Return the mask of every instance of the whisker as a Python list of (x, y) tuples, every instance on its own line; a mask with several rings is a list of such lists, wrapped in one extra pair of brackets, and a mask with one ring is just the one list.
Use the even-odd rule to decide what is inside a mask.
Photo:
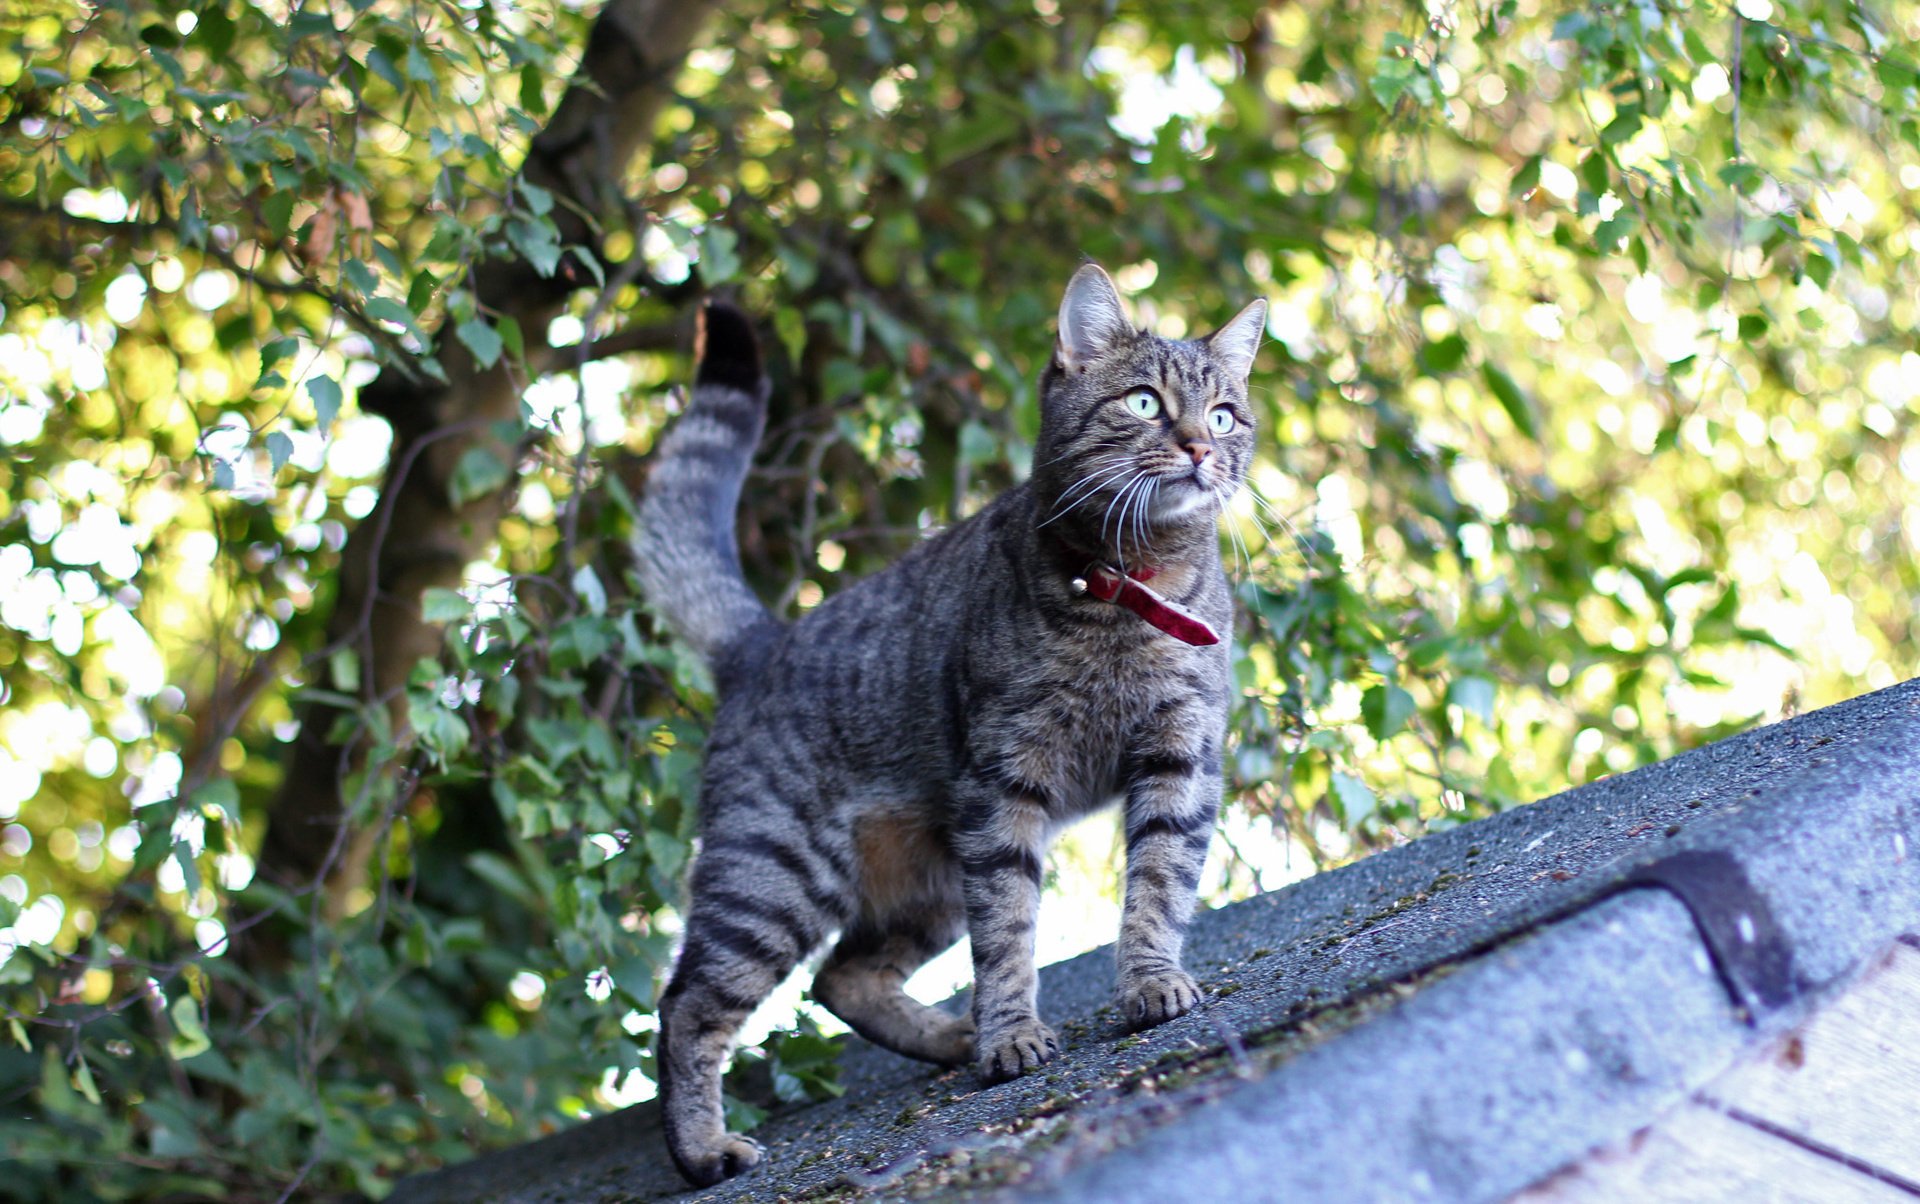
[(1237, 519), (1228, 508), (1230, 495), (1222, 482), (1210, 488), (1219, 504), (1221, 516), (1225, 521), (1238, 563), (1243, 563), (1248, 576), (1252, 575), (1253, 569), (1250, 553), (1239, 530)]
[[(1140, 534), (1139, 519), (1143, 504), (1151, 498), (1158, 481), (1157, 476), (1149, 476), (1142, 481), (1143, 487), (1121, 511), (1120, 534), (1122, 539), (1131, 536), (1134, 541), (1134, 552), (1143, 562), (1146, 558), (1146, 549)], [(1122, 543), (1122, 562), (1126, 560)]]
[[(1037, 526), (1043, 527), (1062, 517), (1074, 507), (1096, 494), (1103, 486), (1127, 472), (1133, 465), (1132, 457), (1116, 457), (1095, 468), (1063, 492), (1052, 513)], [(1084, 485), (1102, 472), (1107, 474), (1087, 488), (1077, 496), (1072, 495)]]
[[(1247, 495), (1257, 508), (1283, 527), (1291, 538), (1303, 563), (1315, 563), (1321, 559), (1310, 541), (1306, 540), (1291, 519), (1249, 485), (1245, 488)], [(1270, 550), (1274, 548), (1274, 542), (1257, 513), (1250, 515), (1261, 530)]]
[[(1107, 524), (1113, 513), (1114, 507), (1145, 479), (1148, 470), (1142, 468), (1131, 478), (1110, 503), (1103, 515), (1099, 529), (1103, 542), (1106, 538)], [(1116, 538), (1116, 551), (1124, 551), (1117, 546), (1118, 542)]]

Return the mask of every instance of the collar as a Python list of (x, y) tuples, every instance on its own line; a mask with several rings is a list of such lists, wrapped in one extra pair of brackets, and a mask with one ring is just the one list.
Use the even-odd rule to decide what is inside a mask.
[(1069, 580), (1069, 590), (1074, 594), (1117, 604), (1132, 612), (1157, 629), (1190, 645), (1207, 646), (1220, 643), (1221, 636), (1203, 619), (1144, 584), (1159, 571), (1150, 565), (1124, 570), (1095, 560), (1087, 561), (1086, 567)]

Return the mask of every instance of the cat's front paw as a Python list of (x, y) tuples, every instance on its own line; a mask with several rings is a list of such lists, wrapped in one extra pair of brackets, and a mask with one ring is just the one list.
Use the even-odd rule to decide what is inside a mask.
[(1037, 1069), (1060, 1052), (1059, 1040), (1050, 1028), (1035, 1017), (1016, 1022), (976, 1037), (976, 1069), (980, 1078), (988, 1083), (1003, 1082)]
[(717, 1143), (703, 1149), (678, 1151), (677, 1159), (686, 1178), (697, 1187), (708, 1187), (733, 1177), (757, 1165), (764, 1155), (764, 1149), (757, 1141), (743, 1135), (729, 1132), (723, 1134)]
[(1120, 983), (1117, 1002), (1123, 1023), (1130, 1032), (1155, 1026), (1187, 1013), (1199, 1002), (1200, 991), (1193, 978), (1181, 969), (1175, 969), (1130, 977)]

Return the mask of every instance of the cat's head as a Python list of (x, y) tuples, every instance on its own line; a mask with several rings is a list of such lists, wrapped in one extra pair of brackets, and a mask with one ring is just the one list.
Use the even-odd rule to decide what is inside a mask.
[(1064, 536), (1123, 552), (1174, 530), (1208, 526), (1243, 480), (1252, 459), (1255, 441), (1254, 413), (1248, 402), (1248, 377), (1266, 320), (1266, 302), (1257, 298), (1217, 332), (1196, 340), (1171, 340), (1136, 328), (1127, 319), (1114, 281), (1098, 265), (1086, 264), (1074, 274), (1061, 301), (1055, 356), (1041, 380), (1041, 432), (1036, 450), (1034, 480), (1044, 522), (1061, 529)]

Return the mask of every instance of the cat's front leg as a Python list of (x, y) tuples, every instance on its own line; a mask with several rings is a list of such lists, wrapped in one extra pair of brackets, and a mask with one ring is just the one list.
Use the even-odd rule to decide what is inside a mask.
[(1160, 753), (1135, 757), (1130, 765), (1126, 813), (1127, 875), (1121, 931), (1117, 949), (1117, 1003), (1124, 1025), (1135, 1030), (1154, 1026), (1190, 1011), (1199, 1002), (1199, 987), (1181, 965), (1185, 929), (1195, 905), (1198, 878), (1204, 864), (1221, 795), (1221, 781), (1216, 757)]
[(953, 841), (964, 873), (964, 890), (974, 972), (975, 1061), (977, 1073), (988, 1083), (1008, 1080), (1038, 1068), (1059, 1053), (1059, 1039), (1037, 1016), (1037, 976), (1034, 963), (1035, 929), (1047, 828), (1045, 807), (1034, 799), (982, 786), (963, 792)]

